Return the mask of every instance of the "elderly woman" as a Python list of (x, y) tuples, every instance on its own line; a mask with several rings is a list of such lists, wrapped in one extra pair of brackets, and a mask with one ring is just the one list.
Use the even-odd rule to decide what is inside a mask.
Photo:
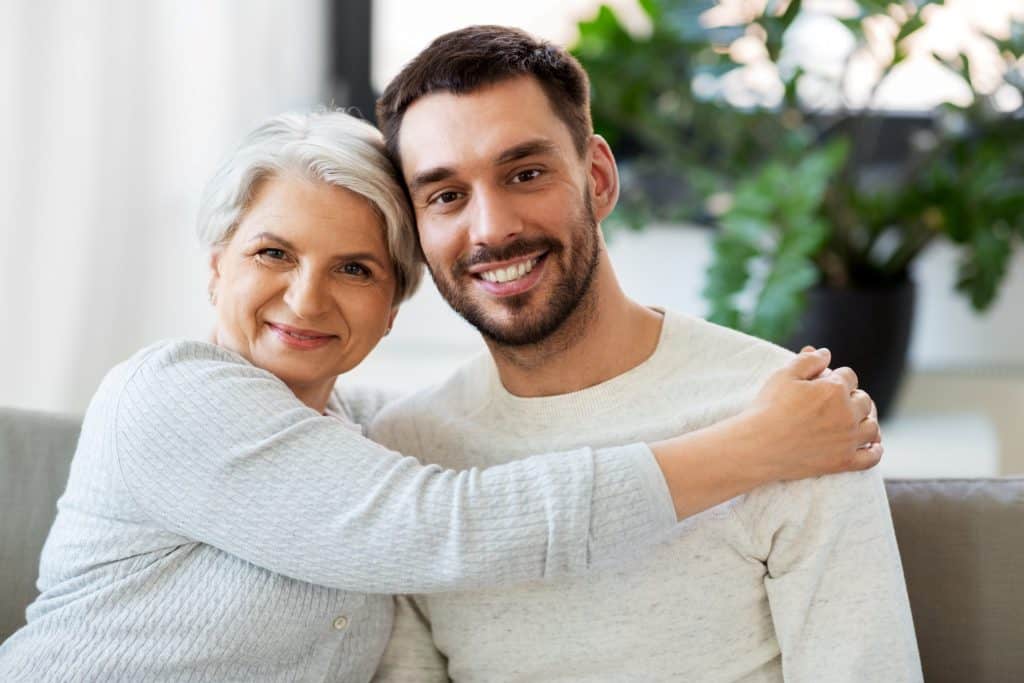
[(872, 465), (880, 454), (877, 431), (866, 395), (827, 391), (827, 385), (852, 381), (845, 371), (807, 382), (827, 366), (827, 354), (804, 354), (767, 384), (752, 410), (715, 427), (658, 443), (542, 455), (505, 466), (459, 472), (426, 466), (365, 439), (360, 429), (378, 408), (374, 400), (335, 392), (335, 380), (363, 360), (392, 325), (399, 305), (421, 279), (414, 229), (400, 185), (373, 128), (340, 112), (275, 117), (252, 133), (213, 179), (203, 200), (198, 234), (210, 250), (210, 297), (218, 318), (214, 343), (172, 340), (147, 347), (108, 373), (89, 406), (67, 488), (41, 559), (39, 598), (27, 609), (28, 624), (0, 648), (0, 679), (7, 681), (367, 681), (391, 632), (392, 593), (463, 589), (580, 573), (596, 562), (617, 561), (655, 541), (681, 518), (769, 480)]

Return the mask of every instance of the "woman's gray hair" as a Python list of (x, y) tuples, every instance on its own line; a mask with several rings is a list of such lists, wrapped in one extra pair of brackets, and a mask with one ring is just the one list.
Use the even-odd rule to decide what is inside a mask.
[(198, 238), (207, 248), (226, 244), (234, 234), (261, 181), (285, 171), (298, 172), (311, 179), (344, 188), (365, 198), (373, 205), (385, 224), (386, 240), (397, 282), (395, 304), (404, 301), (414, 292), (422, 277), (422, 264), (413, 215), (395, 168), (387, 156), (381, 134), (373, 126), (342, 111), (317, 111), (310, 113), (285, 113), (269, 119), (249, 134), (223, 164), (207, 185), (202, 195), (197, 227)]

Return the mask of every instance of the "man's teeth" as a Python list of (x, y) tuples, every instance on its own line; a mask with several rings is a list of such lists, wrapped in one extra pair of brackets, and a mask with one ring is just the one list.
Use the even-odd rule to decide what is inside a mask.
[(485, 280), (494, 283), (503, 283), (516, 280), (531, 272), (539, 259), (534, 258), (527, 261), (504, 268), (481, 272), (480, 277)]

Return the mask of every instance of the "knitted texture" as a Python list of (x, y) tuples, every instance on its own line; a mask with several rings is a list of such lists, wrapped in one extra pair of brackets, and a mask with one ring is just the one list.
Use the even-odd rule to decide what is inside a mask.
[(372, 410), (335, 395), (326, 417), (303, 405), (279, 379), (229, 351), (201, 342), (173, 341), (150, 346), (108, 374), (89, 407), (68, 483), (40, 561), (39, 597), (27, 610), (28, 625), (0, 646), (0, 681), (368, 681), (391, 630), (392, 600), (381, 593), (465, 589), (576, 574), (662, 536), (676, 524), (671, 501), (650, 450), (641, 444), (598, 451), (585, 448), (529, 458), (491, 469), (446, 470), (391, 451), (364, 438), (344, 416), (368, 417)]
[[(765, 486), (682, 522), (669, 541), (637, 553), (635, 561), (623, 567), (602, 567), (581, 577), (507, 588), (399, 598), (393, 636), (378, 673), (380, 682), (485, 682), (780, 681), (819, 682), (917, 681), (921, 672), (900, 561), (880, 474), (875, 470)], [(429, 461), (456, 467), (492, 465), (530, 451), (541, 442), (559, 448), (657, 439), (702, 428), (739, 412), (751, 401), (766, 379), (792, 355), (767, 343), (699, 320), (667, 313), (654, 355), (629, 371), (591, 388), (560, 396), (521, 399), (504, 390), (490, 356), (475, 359), (439, 389), (415, 395), (385, 408), (372, 426), (370, 435), (393, 447), (417, 450)]]

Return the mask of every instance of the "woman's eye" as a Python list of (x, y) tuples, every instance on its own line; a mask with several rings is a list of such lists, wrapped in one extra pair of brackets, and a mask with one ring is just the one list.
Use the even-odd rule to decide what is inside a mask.
[(513, 178), (513, 183), (518, 183), (527, 182), (538, 177), (542, 172), (538, 169), (530, 169), (516, 173)]
[(266, 248), (256, 252), (259, 256), (270, 260), (279, 261), (287, 259), (287, 255), (283, 250), (275, 248)]
[(369, 277), (372, 273), (368, 268), (358, 263), (348, 263), (343, 265), (341, 269), (345, 274), (363, 278)]

